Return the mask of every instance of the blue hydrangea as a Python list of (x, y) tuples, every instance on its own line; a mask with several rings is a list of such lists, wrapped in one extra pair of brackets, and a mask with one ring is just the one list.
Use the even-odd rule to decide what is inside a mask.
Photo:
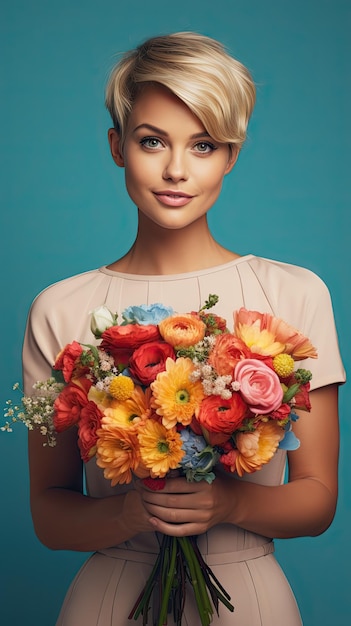
[(204, 438), (187, 429), (183, 429), (180, 433), (182, 441), (182, 449), (186, 452), (180, 463), (182, 470), (188, 481), (195, 481), (206, 480), (209, 484), (214, 480), (215, 475), (211, 470), (218, 461), (220, 455), (212, 446), (208, 445)]
[(128, 307), (123, 311), (122, 316), (125, 324), (132, 324), (147, 325), (151, 324), (156, 325), (164, 319), (174, 314), (172, 307), (168, 307), (160, 303), (154, 303), (156, 304), (133, 306)]

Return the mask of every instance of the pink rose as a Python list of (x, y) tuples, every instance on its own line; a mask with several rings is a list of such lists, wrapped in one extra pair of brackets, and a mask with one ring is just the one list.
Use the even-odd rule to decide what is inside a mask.
[(150, 385), (150, 383), (154, 381), (158, 373), (165, 371), (166, 367), (165, 363), (167, 358), (169, 357), (175, 360), (175, 353), (173, 347), (162, 341), (154, 341), (143, 344), (134, 351), (129, 364), (129, 370), (132, 377), (138, 380), (143, 385)]
[(283, 391), (278, 375), (263, 362), (257, 359), (245, 359), (238, 362), (234, 371), (234, 380), (240, 384), (240, 392), (253, 414), (268, 414), (278, 409), (282, 403)]

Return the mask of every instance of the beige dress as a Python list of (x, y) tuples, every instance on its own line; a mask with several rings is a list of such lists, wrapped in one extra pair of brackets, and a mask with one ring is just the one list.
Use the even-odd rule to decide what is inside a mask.
[[(25, 392), (30, 393), (33, 382), (49, 377), (54, 358), (62, 347), (74, 340), (91, 343), (89, 312), (103, 303), (113, 311), (121, 313), (126, 306), (161, 302), (179, 312), (198, 310), (212, 292), (220, 297), (213, 311), (225, 317), (230, 329), (234, 310), (242, 306), (281, 317), (307, 335), (318, 349), (319, 359), (303, 362), (313, 373), (312, 388), (344, 381), (345, 375), (340, 357), (329, 293), (323, 282), (313, 273), (300, 267), (247, 255), (221, 266), (181, 275), (145, 276), (117, 273), (103, 267), (65, 280), (49, 287), (35, 299), (30, 313), (23, 351)], [(220, 617), (214, 616), (213, 625), (226, 626), (299, 626), (302, 622), (291, 588), (273, 554), (273, 540), (230, 525), (220, 525), (199, 537), (199, 547), (215, 574), (230, 594), (235, 608), (234, 614), (220, 605)], [(125, 626), (143, 621), (128, 621), (128, 615), (152, 568), (158, 549), (158, 536), (154, 533), (144, 533), (118, 546), (93, 554), (81, 568), (68, 591), (56, 626)], [(119, 486), (112, 489), (93, 459), (86, 467), (87, 493), (93, 497), (108, 496), (133, 487)], [(259, 472), (244, 479), (267, 485), (279, 485), (283, 480), (285, 465), (285, 452), (279, 450), (272, 461)], [(182, 626), (201, 626), (190, 589), (188, 594)], [(168, 626), (174, 623), (169, 617)]]

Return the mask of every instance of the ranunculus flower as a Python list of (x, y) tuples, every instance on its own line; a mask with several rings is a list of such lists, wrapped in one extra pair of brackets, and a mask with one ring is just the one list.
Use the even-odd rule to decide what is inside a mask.
[(97, 339), (101, 338), (102, 333), (107, 329), (112, 326), (117, 324), (117, 315), (112, 313), (106, 306), (102, 305), (94, 309), (91, 313), (91, 323), (90, 327), (93, 334)]
[(235, 334), (243, 339), (253, 352), (269, 355), (273, 357), (282, 352), (289, 354), (296, 360), (301, 360), (307, 358), (317, 358), (317, 352), (310, 340), (292, 326), (288, 324), (283, 320), (268, 313), (261, 313), (257, 311), (248, 311), (243, 307), (234, 313), (234, 324)]
[(106, 351), (113, 356), (116, 364), (122, 364), (127, 366), (133, 351), (142, 344), (160, 339), (160, 334), (157, 326), (153, 325), (144, 325), (129, 324), (125, 325), (112, 326), (103, 332), (100, 348)]
[(82, 377), (79, 381), (71, 382), (64, 388), (54, 402), (54, 410), (53, 421), (56, 432), (63, 432), (73, 425), (77, 423), (80, 418), (82, 409), (88, 402), (87, 395), (92, 382)]
[(278, 409), (282, 403), (283, 391), (279, 378), (275, 372), (263, 362), (257, 359), (245, 359), (237, 363), (234, 372), (235, 381), (239, 382), (240, 386), (240, 392), (247, 403), (252, 413), (257, 414), (267, 414)]
[(97, 433), (97, 429), (100, 428), (103, 415), (94, 401), (88, 401), (86, 405), (82, 407), (80, 417), (78, 424), (78, 444), (83, 462), (87, 462), (96, 454)]
[(134, 351), (130, 359), (129, 366), (129, 371), (132, 377), (134, 378), (143, 385), (150, 385), (150, 383), (154, 381), (158, 373), (165, 371), (166, 367), (165, 363), (167, 358), (169, 357), (175, 360), (176, 356), (173, 348), (169, 344), (162, 341), (154, 341), (143, 344)]
[(219, 445), (227, 441), (229, 436), (238, 428), (240, 427), (247, 412), (247, 406), (239, 393), (233, 393), (232, 397), (227, 400), (215, 395), (207, 396), (202, 402), (196, 413), (197, 420), (201, 426), (205, 439), (212, 445)]
[(239, 360), (246, 359), (251, 356), (250, 350), (241, 339), (230, 333), (224, 333), (216, 337), (216, 342), (209, 356), (208, 362), (216, 371), (220, 376), (225, 375), (229, 375), (233, 376), (235, 366)]
[(260, 422), (254, 432), (250, 433), (239, 433), (236, 437), (236, 443), (239, 453), (236, 463), (238, 475), (242, 476), (244, 472), (250, 473), (254, 472), (262, 468), (262, 466), (270, 461), (274, 455), (278, 447), (279, 443), (284, 437), (284, 431), (275, 421)]
[(156, 325), (165, 318), (173, 315), (174, 311), (172, 307), (168, 307), (160, 303), (156, 303), (149, 305), (131, 306), (126, 308), (122, 313), (123, 320), (128, 324), (135, 324), (146, 325), (151, 324)]
[(57, 357), (53, 367), (54, 370), (60, 370), (62, 371), (65, 382), (69, 382), (71, 378), (77, 363), (77, 361), (83, 351), (81, 344), (74, 340), (72, 343), (66, 345), (60, 352)]
[(180, 315), (176, 314), (163, 320), (159, 324), (159, 329), (161, 335), (165, 341), (174, 347), (185, 348), (195, 344), (202, 340), (205, 336), (206, 326), (196, 315), (188, 314)]

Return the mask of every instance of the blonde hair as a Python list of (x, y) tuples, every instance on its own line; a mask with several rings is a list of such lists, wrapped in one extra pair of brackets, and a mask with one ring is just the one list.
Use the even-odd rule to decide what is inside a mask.
[(111, 116), (115, 129), (119, 132), (123, 144), (129, 114), (136, 98), (145, 83), (158, 83), (167, 88), (183, 101), (200, 120), (209, 134), (217, 141), (234, 145), (240, 149), (246, 138), (247, 127), (255, 102), (255, 88), (253, 80), (246, 67), (227, 53), (223, 45), (211, 38), (192, 32), (181, 32), (172, 34), (150, 38), (133, 50), (124, 54), (112, 71), (106, 89), (106, 106)]

